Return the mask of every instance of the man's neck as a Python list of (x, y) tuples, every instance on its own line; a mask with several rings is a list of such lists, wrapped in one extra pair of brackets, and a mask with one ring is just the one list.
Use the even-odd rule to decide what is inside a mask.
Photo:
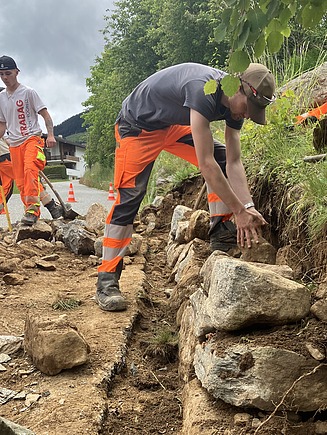
[(221, 100), (221, 104), (228, 108), (229, 108), (230, 104), (229, 103), (229, 98), (223, 93), (222, 92)]
[(20, 83), (18, 82), (17, 82), (11, 86), (7, 86), (7, 88), (6, 89), (9, 94), (13, 94), (18, 87), (19, 87)]

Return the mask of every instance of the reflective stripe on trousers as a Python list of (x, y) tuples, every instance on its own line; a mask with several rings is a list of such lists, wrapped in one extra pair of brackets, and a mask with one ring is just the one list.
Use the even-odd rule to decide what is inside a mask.
[[(103, 248), (102, 264), (98, 268), (98, 272), (114, 272), (118, 264), (123, 257), (131, 240), (133, 231), (133, 223), (142, 201), (146, 193), (147, 186), (154, 163), (159, 154), (164, 150), (181, 158), (198, 167), (190, 126), (175, 125), (161, 130), (149, 131), (132, 129), (121, 137), (118, 124), (115, 125), (115, 133), (117, 144), (115, 155), (115, 165), (114, 186), (118, 193), (114, 204), (106, 220)], [(212, 219), (212, 228), (220, 220), (228, 219), (230, 212), (217, 195), (209, 191), (208, 196), (210, 215)], [(215, 141), (214, 155), (226, 177), (226, 160), (225, 145)]]

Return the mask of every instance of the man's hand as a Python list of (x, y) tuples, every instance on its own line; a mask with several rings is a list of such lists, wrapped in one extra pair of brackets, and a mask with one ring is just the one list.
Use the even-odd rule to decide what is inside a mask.
[(46, 146), (47, 148), (51, 148), (55, 146), (56, 144), (56, 140), (54, 136), (49, 136), (48, 134), (46, 141)]
[(260, 213), (254, 208), (242, 210), (239, 214), (235, 216), (236, 220), (237, 230), (237, 241), (243, 248), (245, 244), (245, 239), (248, 248), (251, 248), (251, 240), (253, 239), (255, 243), (259, 243), (259, 238), (262, 234), (262, 226), (266, 225), (267, 223)]

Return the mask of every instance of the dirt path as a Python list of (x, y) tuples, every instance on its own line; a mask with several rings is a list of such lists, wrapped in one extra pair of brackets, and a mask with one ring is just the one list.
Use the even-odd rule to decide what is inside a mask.
[[(0, 335), (23, 335), (26, 313), (41, 317), (56, 317), (65, 314), (70, 322), (76, 325), (90, 346), (91, 350), (89, 364), (65, 371), (55, 376), (47, 376), (34, 368), (29, 357), (22, 351), (13, 355), (6, 371), (1, 373), (0, 387), (28, 394), (37, 394), (41, 397), (30, 406), (26, 406), (25, 399), (11, 400), (1, 406), (1, 415), (33, 431), (38, 435), (90, 434), (107, 433), (121, 434), (152, 433), (153, 427), (159, 427), (172, 433), (176, 432), (179, 424), (174, 415), (181, 417), (181, 406), (179, 397), (176, 356), (177, 347), (162, 356), (156, 356), (156, 347), (147, 354), (156, 330), (171, 328), (168, 318), (164, 313), (167, 299), (163, 292), (165, 256), (163, 252), (164, 241), (154, 238), (148, 248), (147, 260), (141, 255), (131, 259), (122, 274), (121, 286), (129, 301), (128, 311), (121, 313), (109, 313), (101, 311), (93, 300), (96, 280), (96, 266), (92, 266), (87, 257), (77, 257), (64, 248), (38, 241), (26, 240), (17, 245), (1, 241), (0, 257), (6, 250), (6, 259), (18, 258), (15, 272), (26, 277), (22, 286), (9, 286), (1, 282), (0, 293)], [(24, 268), (22, 261), (31, 258), (39, 258), (52, 253), (59, 253), (59, 259), (54, 262), (56, 271)], [(80, 307), (66, 311), (53, 310), (52, 305), (56, 300), (76, 299), (81, 302)], [(152, 278), (146, 284), (144, 266)], [(161, 423), (157, 424), (159, 414)]]

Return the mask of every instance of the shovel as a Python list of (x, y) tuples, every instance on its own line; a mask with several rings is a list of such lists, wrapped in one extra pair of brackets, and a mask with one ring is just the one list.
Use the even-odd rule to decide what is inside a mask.
[(63, 201), (59, 194), (54, 188), (52, 184), (46, 175), (41, 171), (39, 171), (39, 172), (41, 176), (46, 182), (53, 192), (57, 198), (63, 210), (63, 215), (64, 219), (73, 220), (79, 215), (78, 213), (73, 210), (70, 206)]

